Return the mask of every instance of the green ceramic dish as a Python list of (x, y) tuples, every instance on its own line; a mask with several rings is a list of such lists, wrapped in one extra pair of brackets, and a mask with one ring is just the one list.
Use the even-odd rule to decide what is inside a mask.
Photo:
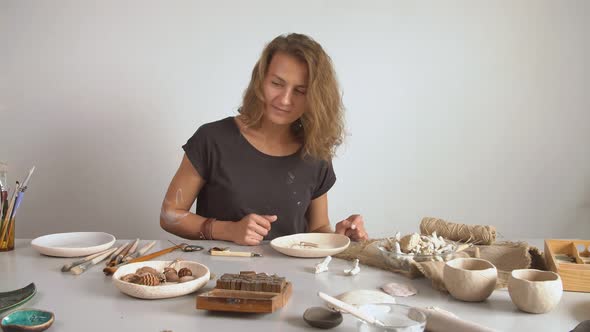
[(43, 331), (50, 327), (54, 320), (54, 314), (50, 312), (36, 309), (18, 309), (5, 316), (0, 323), (1, 328), (5, 332), (36, 332)]
[(0, 292), (0, 312), (2, 312), (20, 305), (31, 299), (36, 293), (36, 287), (34, 283), (30, 283), (30, 284), (23, 288), (7, 292)]

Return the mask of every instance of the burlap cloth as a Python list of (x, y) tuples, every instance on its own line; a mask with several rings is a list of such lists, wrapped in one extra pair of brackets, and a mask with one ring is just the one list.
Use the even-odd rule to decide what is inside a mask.
[[(498, 280), (496, 288), (506, 287), (511, 270), (531, 268), (543, 270), (547, 270), (543, 253), (537, 248), (529, 245), (525, 242), (500, 242), (490, 245), (476, 245), (457, 253), (453, 257), (476, 257), (490, 261), (498, 269)], [(381, 239), (372, 239), (367, 241), (357, 242), (352, 242), (348, 248), (343, 252), (333, 257), (349, 260), (359, 259), (360, 263), (401, 274), (412, 279), (424, 276), (431, 280), (434, 288), (441, 291), (446, 291), (442, 279), (444, 262), (435, 261), (419, 262), (410, 261), (402, 267), (393, 265), (386, 259), (378, 248), (378, 244)]]

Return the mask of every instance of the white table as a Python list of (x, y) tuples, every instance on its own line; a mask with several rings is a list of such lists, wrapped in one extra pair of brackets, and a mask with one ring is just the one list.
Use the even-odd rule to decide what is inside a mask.
[[(582, 320), (590, 319), (590, 293), (565, 292), (560, 304), (550, 313), (538, 315), (524, 313), (517, 310), (510, 300), (507, 290), (496, 290), (487, 301), (480, 303), (467, 303), (458, 301), (433, 289), (427, 279), (410, 280), (400, 275), (362, 265), (360, 274), (352, 277), (344, 275), (342, 270), (350, 266), (350, 262), (338, 259), (331, 260), (329, 273), (313, 274), (313, 266), (322, 259), (308, 259), (287, 257), (273, 250), (267, 243), (259, 247), (244, 247), (213, 241), (190, 241), (208, 248), (215, 246), (231, 246), (233, 250), (254, 250), (262, 253), (263, 257), (244, 258), (209, 256), (206, 251), (189, 253), (178, 251), (162, 256), (156, 260), (172, 260), (178, 258), (197, 261), (205, 265), (219, 277), (224, 273), (237, 273), (243, 270), (271, 273), (286, 277), (294, 286), (292, 297), (286, 306), (271, 314), (249, 314), (214, 312), (196, 310), (196, 294), (165, 300), (143, 300), (130, 297), (120, 292), (102, 272), (103, 263), (78, 276), (60, 272), (61, 266), (73, 259), (42, 256), (30, 247), (30, 240), (18, 239), (14, 251), (0, 253), (0, 292), (13, 290), (34, 282), (37, 287), (37, 294), (22, 307), (35, 308), (52, 311), (57, 318), (49, 331), (197, 331), (283, 331), (318, 330), (307, 325), (302, 318), (303, 312), (309, 307), (324, 304), (316, 295), (319, 290), (332, 295), (355, 289), (376, 289), (388, 282), (410, 283), (418, 289), (418, 295), (406, 298), (399, 298), (398, 303), (414, 306), (436, 306), (452, 312), (461, 317), (503, 331), (570, 331)], [(356, 331), (356, 320), (346, 313), (343, 323), (331, 331)], [(159, 241), (151, 252), (171, 246), (167, 241)], [(216, 283), (213, 279), (199, 293), (212, 289)], [(541, 241), (531, 243), (539, 246)]]

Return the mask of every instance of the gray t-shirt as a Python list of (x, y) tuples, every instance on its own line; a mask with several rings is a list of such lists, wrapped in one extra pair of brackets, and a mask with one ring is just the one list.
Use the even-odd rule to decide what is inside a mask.
[(279, 157), (267, 155), (258, 150), (243, 137), (233, 117), (229, 117), (222, 120), (202, 125), (183, 147), (188, 159), (206, 182), (197, 197), (197, 214), (206, 217), (229, 221), (238, 221), (246, 215), (252, 213), (263, 215), (277, 215), (278, 219), (272, 224), (271, 230), (264, 240), (269, 240), (281, 236), (309, 231), (307, 211), (312, 200), (324, 194), (332, 187), (336, 180), (332, 164), (328, 162), (309, 158), (302, 159), (300, 153)]

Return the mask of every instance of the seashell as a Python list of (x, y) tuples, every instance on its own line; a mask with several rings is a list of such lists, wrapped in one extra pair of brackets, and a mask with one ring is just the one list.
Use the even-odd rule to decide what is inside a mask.
[(394, 245), (394, 252), (398, 254), (402, 252), (401, 249), (401, 248), (398, 242), (395, 242)]
[(160, 284), (160, 280), (159, 280), (158, 276), (155, 275), (150, 273), (146, 273), (141, 275), (140, 276), (137, 283), (141, 285), (152, 286), (156, 286)]
[(166, 282), (178, 282), (179, 278), (178, 274), (177, 274), (176, 270), (172, 269), (168, 269), (164, 274)]
[(195, 279), (195, 277), (191, 275), (185, 275), (187, 276), (180, 277), (178, 281), (180, 283), (191, 281)]
[(186, 268), (181, 268), (178, 272), (178, 277), (181, 278), (187, 276), (192, 276), (192, 271), (188, 268), (184, 267)]
[(411, 251), (420, 244), (420, 235), (416, 233), (414, 233), (405, 236), (401, 238), (399, 243), (400, 243), (401, 250), (406, 253)]
[(165, 267), (163, 272), (166, 273), (170, 271), (172, 271), (176, 274), (179, 272), (175, 269), (171, 267)]
[[(390, 303), (394, 304), (396, 303), (395, 298), (381, 291), (371, 290), (355, 290), (343, 293), (334, 297), (346, 303), (356, 306), (360, 306), (366, 304)], [(340, 311), (339, 309), (332, 306), (333, 305), (328, 304), (328, 307), (336, 311)]]
[(148, 273), (156, 275), (159, 273), (153, 268), (148, 266), (144, 266), (136, 270), (136, 274), (140, 275), (143, 274)]
[(135, 283), (139, 280), (139, 275), (138, 275), (134, 273), (129, 273), (131, 274), (126, 274), (119, 279), (126, 282)]
[(382, 290), (387, 293), (393, 296), (405, 297), (410, 296), (417, 294), (417, 290), (412, 286), (408, 284), (390, 283), (381, 286)]

